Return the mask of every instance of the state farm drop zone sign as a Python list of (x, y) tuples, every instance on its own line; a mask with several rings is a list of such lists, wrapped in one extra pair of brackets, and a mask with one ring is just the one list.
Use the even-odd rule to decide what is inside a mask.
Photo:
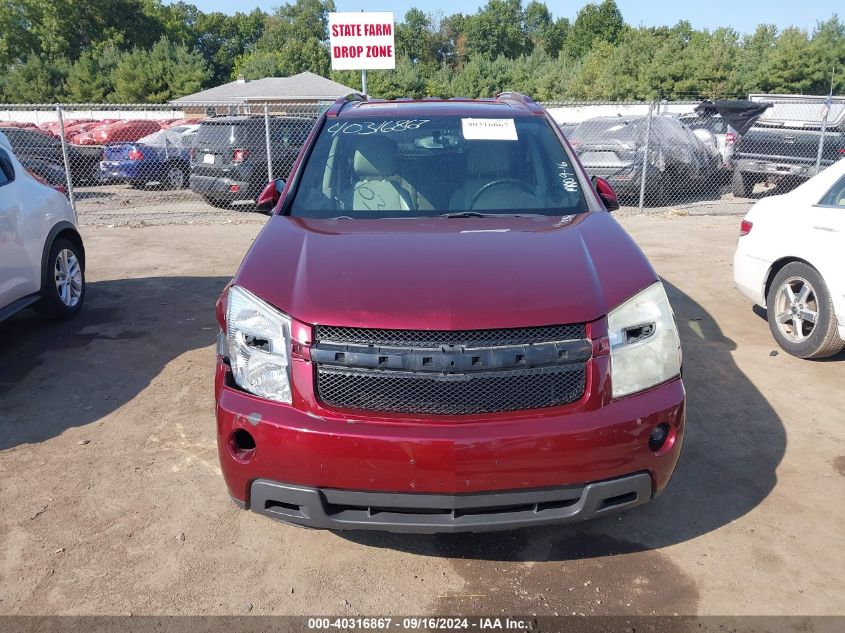
[(392, 12), (342, 12), (344, 13), (328, 13), (329, 22), (330, 50), (333, 70), (360, 70), (395, 69), (394, 21)]

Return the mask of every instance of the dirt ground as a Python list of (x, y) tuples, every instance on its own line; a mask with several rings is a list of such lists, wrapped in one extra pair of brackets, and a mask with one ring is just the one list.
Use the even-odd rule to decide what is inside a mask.
[(417, 536), (313, 531), (284, 526), (231, 504), (216, 461), (212, 387), (215, 333), (213, 303), (262, 225), (258, 223), (134, 228), (85, 227), (89, 286), (85, 310), (73, 321), (47, 325), (27, 311), (0, 326), (0, 614), (515, 614), (845, 614), (843, 529), (845, 514), (845, 357), (808, 363), (778, 352), (765, 322), (732, 286), (731, 259), (739, 226), (738, 217), (623, 217), (665, 281), (681, 328), (689, 403), (687, 435), (681, 462), (667, 491), (652, 503), (619, 516), (576, 525), (480, 535)]

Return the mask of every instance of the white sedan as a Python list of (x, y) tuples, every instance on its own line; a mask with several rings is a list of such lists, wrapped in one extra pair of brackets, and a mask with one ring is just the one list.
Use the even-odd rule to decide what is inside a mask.
[(762, 199), (753, 206), (743, 220), (734, 260), (734, 280), (739, 290), (756, 304), (766, 307), (771, 331), (780, 346), (789, 353), (801, 358), (820, 358), (834, 355), (845, 347), (845, 158), (834, 164), (789, 193)]
[(16, 158), (5, 135), (0, 132), (0, 321), (29, 306), (34, 306), (45, 316), (51, 318), (67, 318), (78, 312), (82, 306), (85, 290), (84, 268), (85, 256), (82, 240), (77, 229), (75, 215), (66, 197), (60, 192), (32, 177)]

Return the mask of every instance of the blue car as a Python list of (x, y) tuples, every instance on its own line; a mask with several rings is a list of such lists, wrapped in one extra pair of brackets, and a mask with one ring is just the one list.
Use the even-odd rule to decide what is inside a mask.
[(134, 187), (142, 188), (154, 183), (163, 188), (180, 189), (187, 187), (190, 161), (190, 150), (198, 125), (182, 125), (154, 133), (131, 143), (121, 143), (105, 146), (103, 152), (103, 159), (100, 163), (101, 182), (125, 182)]

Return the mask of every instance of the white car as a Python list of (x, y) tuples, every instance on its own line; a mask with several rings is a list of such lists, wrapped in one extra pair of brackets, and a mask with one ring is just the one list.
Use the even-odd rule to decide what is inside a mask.
[(762, 199), (753, 206), (743, 220), (734, 260), (734, 280), (739, 290), (756, 304), (766, 307), (771, 331), (780, 346), (789, 353), (802, 358), (820, 358), (834, 355), (845, 347), (845, 160), (840, 160), (787, 194)]
[(5, 135), (0, 132), (0, 321), (25, 308), (33, 305), (45, 316), (51, 318), (67, 318), (80, 311), (85, 295), (85, 255), (83, 243), (77, 228), (75, 215), (66, 197), (58, 191), (32, 177), (16, 158)]

